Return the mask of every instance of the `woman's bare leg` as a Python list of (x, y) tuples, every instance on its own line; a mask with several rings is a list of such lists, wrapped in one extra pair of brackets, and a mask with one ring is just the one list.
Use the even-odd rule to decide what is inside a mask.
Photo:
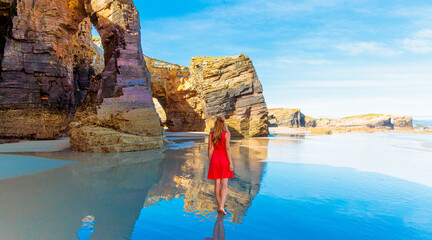
[(216, 201), (218, 206), (218, 212), (220, 208), (221, 199), (220, 198), (221, 194), (220, 196), (221, 184), (221, 179), (216, 179), (214, 180), (215, 182), (215, 189), (214, 187)]
[(226, 213), (224, 209), (225, 202), (226, 200), (227, 192), (228, 178), (223, 178), (221, 181), (220, 198), (220, 208), (219, 208), (223, 214), (227, 214)]

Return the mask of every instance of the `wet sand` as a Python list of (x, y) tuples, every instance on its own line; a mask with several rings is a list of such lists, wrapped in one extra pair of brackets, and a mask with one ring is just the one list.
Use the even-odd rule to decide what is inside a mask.
[[(227, 204), (226, 208), (229, 213), (224, 221), (227, 239), (315, 239), (319, 238), (332, 239), (422, 239), (432, 233), (432, 210), (428, 209), (432, 202), (432, 153), (429, 148), (432, 139), (427, 135), (384, 133), (363, 134), (355, 133), (325, 135), (291, 134), (286, 133), (248, 139), (233, 139), (231, 148), (235, 165), (235, 178), (229, 181)], [(9, 152), (0, 154), (0, 163), (4, 163), (5, 169), (0, 180), (0, 212), (6, 217), (0, 217), (0, 228), (5, 239), (75, 239), (83, 218), (90, 215), (94, 217), (95, 231), (89, 239), (198, 239), (210, 236), (216, 219), (213, 191), (213, 182), (206, 179), (208, 164), (206, 152), (206, 134), (175, 133), (169, 137), (173, 142), (160, 150), (123, 153), (87, 153), (75, 152), (68, 149), (65, 140), (21, 143), (4, 148)], [(13, 171), (7, 168), (13, 161), (19, 171), (12, 175), (5, 175)], [(26, 163), (33, 172), (21, 171)], [(44, 163), (37, 169), (31, 163)], [(20, 149), (25, 151), (27, 146), (29, 151), (13, 152)], [(19, 158), (32, 158), (23, 162)]]

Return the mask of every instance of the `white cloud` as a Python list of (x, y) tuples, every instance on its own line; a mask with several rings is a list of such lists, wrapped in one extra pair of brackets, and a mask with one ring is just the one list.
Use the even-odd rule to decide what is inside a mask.
[(392, 56), (396, 55), (401, 54), (401, 51), (395, 50), (389, 47), (385, 44), (384, 43), (372, 42), (350, 42), (352, 43), (348, 43), (337, 45), (336, 44), (335, 48), (340, 50), (348, 54), (348, 55), (352, 55), (354, 56), (363, 54), (381, 56)]
[[(394, 4), (379, 1), (309, 0), (300, 1), (290, 0), (208, 0), (222, 3), (193, 13), (179, 17), (159, 18), (142, 22), (143, 46), (145, 53), (158, 58), (187, 66), (191, 57), (196, 55), (219, 56), (237, 55), (240, 51), (251, 57), (264, 88), (264, 95), (269, 106), (300, 107), (306, 113), (317, 117), (327, 115), (331, 116), (357, 114), (363, 112), (397, 113), (415, 115), (432, 115), (430, 106), (432, 102), (431, 91), (432, 62), (425, 58), (402, 53), (427, 53), (432, 50), (432, 34), (430, 8), (418, 8), (408, 11), (403, 10), (415, 3)], [(384, 58), (372, 58), (379, 55)]]
[(291, 58), (279, 57), (274, 59), (268, 60), (263, 60), (257, 59), (254, 63), (255, 66), (261, 68), (284, 69), (289, 65), (328, 65), (341, 64), (341, 62), (326, 59), (314, 58)]
[(432, 39), (432, 29), (425, 29), (423, 30), (422, 30), (414, 34), (415, 37), (420, 38)]
[[(390, 87), (395, 88), (418, 86), (425, 86), (430, 85), (431, 80), (417, 80), (407, 81), (406, 79), (400, 80), (387, 80), (389, 79), (381, 80), (364, 80), (361, 79), (357, 80), (327, 80), (305, 81), (293, 81), (285, 85), (291, 87), (304, 87), (311, 88), (309, 87), (324, 88), (355, 88), (360, 87), (365, 88), (369, 88), (384, 87), (382, 88)], [(278, 87), (284, 87), (279, 85)]]
[(403, 40), (403, 47), (408, 50), (415, 53), (420, 54), (424, 54), (432, 52), (432, 40), (418, 39), (407, 39)]
[(432, 52), (432, 29), (425, 29), (418, 32), (413, 35), (413, 38), (407, 38), (402, 41), (403, 45), (403, 48), (414, 53), (420, 54), (424, 54)]

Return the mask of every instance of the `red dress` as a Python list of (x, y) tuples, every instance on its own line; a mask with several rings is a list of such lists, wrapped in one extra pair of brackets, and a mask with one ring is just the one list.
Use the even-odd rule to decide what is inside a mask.
[[(221, 135), (221, 140), (218, 145), (213, 145), (213, 149), (214, 148), (210, 162), (209, 168), (208, 175), (207, 179), (233, 178), (234, 176), (233, 172), (229, 170), (229, 162), (226, 151), (226, 136), (227, 132), (223, 131)], [(211, 139), (213, 135), (211, 132), (209, 141), (211, 141)]]

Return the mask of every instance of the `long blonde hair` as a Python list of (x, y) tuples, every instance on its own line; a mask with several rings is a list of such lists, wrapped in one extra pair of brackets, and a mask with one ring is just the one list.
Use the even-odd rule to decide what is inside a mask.
[(224, 117), (217, 117), (216, 121), (215, 122), (213, 130), (212, 141), (214, 145), (219, 145), (220, 142), (222, 138), (222, 132), (224, 131), (228, 131), (228, 129)]

